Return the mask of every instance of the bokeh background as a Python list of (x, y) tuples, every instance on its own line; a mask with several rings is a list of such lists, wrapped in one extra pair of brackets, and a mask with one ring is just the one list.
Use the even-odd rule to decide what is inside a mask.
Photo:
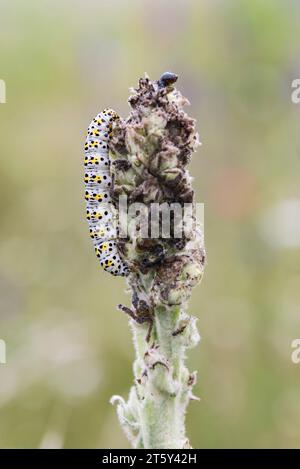
[(198, 200), (205, 203), (205, 232), (208, 263), (203, 284), (194, 290), (189, 311), (197, 316), (202, 339), (200, 346), (190, 352), (189, 367), (199, 371), (199, 381), (195, 390), (202, 402), (190, 404), (187, 420), (188, 433), (194, 448), (231, 447), (300, 447), (300, 367), (291, 362), (291, 340), (300, 337), (300, 193), (299, 176), (300, 166), (299, 105), (291, 103), (291, 81), (300, 77), (300, 3), (296, 0), (39, 0), (0, 0), (0, 78), (7, 82), (7, 104), (0, 104), (0, 200), (1, 220), (0, 243), (0, 337), (7, 343), (7, 365), (0, 365), (0, 447), (103, 448), (129, 447), (109, 400), (114, 392), (125, 396), (132, 382), (133, 349), (126, 317), (116, 310), (117, 303), (130, 304), (124, 281), (105, 274), (97, 264), (88, 234), (83, 197), (82, 170), (84, 133), (91, 118), (104, 107), (112, 107), (125, 117), (128, 113), (128, 91), (146, 71), (152, 79), (169, 69), (179, 74), (178, 88), (192, 102), (188, 112), (197, 119), (202, 145), (190, 165)]

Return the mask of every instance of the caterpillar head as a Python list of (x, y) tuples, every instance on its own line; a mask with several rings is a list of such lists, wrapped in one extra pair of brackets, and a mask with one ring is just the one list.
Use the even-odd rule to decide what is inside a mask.
[(102, 113), (105, 118), (108, 118), (109, 121), (113, 121), (119, 119), (119, 115), (113, 110), (109, 108), (106, 108)]

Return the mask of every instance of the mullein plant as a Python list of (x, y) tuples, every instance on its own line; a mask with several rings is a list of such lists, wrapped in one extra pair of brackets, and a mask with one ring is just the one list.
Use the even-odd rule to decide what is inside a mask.
[[(133, 448), (191, 448), (185, 429), (185, 416), (188, 403), (196, 398), (191, 391), (196, 382), (196, 372), (190, 372), (186, 366), (186, 350), (197, 345), (200, 339), (196, 324), (196, 318), (187, 314), (187, 306), (192, 290), (202, 279), (205, 263), (205, 255), (203, 235), (195, 216), (195, 201), (189, 173), (187, 169), (192, 154), (199, 144), (198, 135), (195, 129), (195, 121), (184, 112), (183, 106), (189, 103), (174, 86), (178, 76), (168, 71), (157, 81), (151, 81), (147, 76), (140, 79), (138, 89), (133, 89), (129, 101), (132, 111), (126, 120), (120, 119), (114, 129), (110, 145), (110, 155), (114, 180), (112, 196), (116, 204), (125, 199), (134, 210), (128, 210), (125, 231), (117, 240), (118, 250), (131, 271), (127, 280), (132, 299), (131, 308), (119, 304), (119, 309), (129, 315), (136, 356), (133, 367), (134, 373), (134, 382), (126, 402), (121, 396), (113, 396), (111, 402), (117, 405), (118, 418)], [(189, 206), (193, 207), (191, 228), (178, 237), (178, 223), (172, 211), (169, 235), (162, 234), (162, 215), (157, 215), (157, 207), (173, 206), (182, 207)], [(149, 233), (151, 222), (156, 221), (154, 233)]]

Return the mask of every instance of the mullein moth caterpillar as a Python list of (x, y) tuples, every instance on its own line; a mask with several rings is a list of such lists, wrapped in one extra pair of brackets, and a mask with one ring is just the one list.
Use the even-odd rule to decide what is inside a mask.
[(89, 226), (90, 233), (94, 246), (96, 254), (104, 270), (116, 276), (124, 276), (128, 275), (129, 271), (128, 267), (122, 259), (118, 250), (116, 239), (117, 237), (117, 229), (114, 223), (116, 216), (116, 209), (111, 199), (110, 191), (112, 184), (112, 179), (110, 169), (111, 163), (109, 155), (109, 144), (111, 137), (114, 123), (119, 117), (112, 109), (106, 109), (94, 118), (90, 124), (88, 130), (85, 145), (85, 157), (84, 162), (85, 172), (84, 177), (86, 208), (86, 215)]

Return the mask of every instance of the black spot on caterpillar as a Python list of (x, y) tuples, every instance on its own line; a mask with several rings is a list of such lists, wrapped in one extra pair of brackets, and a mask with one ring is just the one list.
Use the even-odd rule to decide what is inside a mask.
[(88, 130), (85, 145), (85, 157), (84, 162), (85, 172), (84, 176), (86, 208), (86, 216), (88, 221), (90, 233), (97, 256), (104, 270), (116, 276), (125, 276), (129, 274), (129, 269), (122, 259), (118, 250), (116, 241), (117, 235), (117, 229), (114, 224), (116, 209), (111, 199), (110, 190), (112, 183), (112, 179), (110, 170), (109, 143), (114, 123), (119, 117), (112, 109), (106, 109), (94, 118), (90, 124)]

